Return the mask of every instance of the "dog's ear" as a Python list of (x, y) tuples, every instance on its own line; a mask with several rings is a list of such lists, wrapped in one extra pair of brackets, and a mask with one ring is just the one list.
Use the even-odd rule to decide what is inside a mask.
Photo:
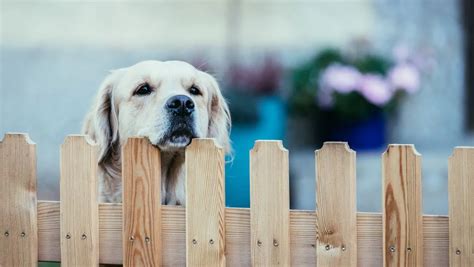
[(103, 162), (120, 151), (114, 151), (119, 149), (118, 120), (116, 108), (113, 101), (114, 93), (114, 88), (121, 74), (122, 70), (115, 70), (108, 75), (102, 83), (100, 87), (94, 103), (84, 122), (83, 126), (82, 133), (90, 136), (98, 145), (100, 150), (99, 153), (99, 163)]
[(230, 138), (229, 138), (231, 127), (231, 118), (229, 109), (228, 105), (221, 92), (217, 82), (211, 75), (205, 73), (209, 85), (208, 87), (210, 92), (209, 95), (209, 116), (208, 135), (207, 137), (211, 138), (215, 138), (218, 143), (225, 149), (226, 153), (230, 153), (231, 149)]

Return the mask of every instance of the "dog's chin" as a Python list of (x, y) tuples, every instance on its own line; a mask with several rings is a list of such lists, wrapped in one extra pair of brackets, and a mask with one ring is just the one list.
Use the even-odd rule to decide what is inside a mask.
[(191, 143), (192, 139), (196, 137), (192, 133), (188, 132), (178, 131), (180, 132), (175, 132), (170, 134), (161, 140), (156, 146), (160, 148), (160, 150), (165, 151), (171, 151), (182, 150)]

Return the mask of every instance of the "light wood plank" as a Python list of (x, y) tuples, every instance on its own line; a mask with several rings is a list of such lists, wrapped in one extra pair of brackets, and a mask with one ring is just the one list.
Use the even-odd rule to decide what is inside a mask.
[(449, 253), (450, 261), (450, 266), (474, 266), (474, 147), (457, 147), (449, 160), (449, 194), (450, 246)]
[(356, 205), (356, 153), (348, 147), (348, 143), (336, 142), (326, 142), (321, 149), (316, 151), (316, 199), (318, 214), (317, 221), (317, 266), (357, 266), (357, 228)]
[(191, 144), (187, 147), (185, 156), (186, 182), (186, 205), (187, 209), (186, 218), (186, 260), (188, 266), (226, 266), (225, 249), (225, 213), (224, 180), (224, 150), (216, 145), (213, 139), (194, 139)]
[[(291, 210), (290, 214), (291, 256), (291, 266), (316, 266), (316, 261), (316, 218), (317, 214), (313, 211)], [(226, 253), (227, 266), (251, 266), (250, 245), (250, 209), (226, 208)], [(185, 248), (185, 208), (173, 206), (162, 206), (163, 262), (163, 266), (185, 266), (186, 255)], [(122, 204), (103, 203), (99, 204), (100, 245), (100, 263), (122, 264)], [(357, 215), (357, 226), (358, 266), (369, 266), (378, 267), (382, 265), (382, 213), (358, 213)], [(59, 212), (59, 202), (53, 201), (38, 201), (39, 259), (43, 261), (60, 261)], [(448, 249), (449, 251), (448, 216), (433, 216), (425, 215), (423, 219), (424, 243), (425, 248), (424, 261), (425, 266), (441, 267), (449, 264)]]
[[(61, 261), (60, 240), (60, 201), (43, 201), (39, 200), (37, 208), (38, 216), (38, 255), (39, 261)], [(119, 220), (122, 221), (121, 215)]]
[(448, 242), (449, 238), (448, 223), (449, 220), (447, 216), (425, 215), (423, 218), (423, 261), (425, 266), (448, 266), (449, 262), (448, 251)]
[(97, 147), (85, 136), (74, 135), (67, 137), (61, 146), (60, 181), (60, 214), (61, 219), (60, 223), (61, 227), (61, 266), (98, 266), (99, 260), (98, 193), (97, 164), (98, 155)]
[(380, 213), (376, 214), (372, 213), (357, 213), (357, 256), (358, 254), (357, 262), (357, 266), (366, 267), (378, 267), (382, 266), (383, 258), (382, 251), (383, 253), (383, 237), (382, 239), (383, 229), (382, 216)]
[(161, 249), (161, 168), (160, 151), (150, 143), (147, 138), (129, 138), (122, 149), (123, 205), (123, 257), (125, 266), (161, 266), (162, 262)]
[(26, 134), (15, 134), (6, 134), (4, 138), (0, 143), (0, 266), (36, 266), (38, 259), (37, 213), (36, 208), (37, 204), (36, 165), (36, 147)]
[(384, 256), (383, 260), (384, 266), (423, 266), (423, 238), (422, 215), (421, 161), (421, 157), (416, 151), (413, 145), (390, 145), (387, 150), (383, 155), (382, 171), (383, 175), (383, 238)]
[(290, 243), (289, 198), (289, 179), (288, 152), (282, 145), (281, 141), (257, 141), (250, 153), (250, 188), (251, 210), (251, 257), (253, 266), (290, 266)]

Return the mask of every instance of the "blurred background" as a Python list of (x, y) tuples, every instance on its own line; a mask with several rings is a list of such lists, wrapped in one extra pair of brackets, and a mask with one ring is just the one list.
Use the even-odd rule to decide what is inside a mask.
[(142, 60), (184, 60), (216, 76), (230, 104), (233, 120), (232, 139), (235, 152), (234, 159), (226, 168), (226, 197), (228, 206), (249, 207), (248, 154), (256, 139), (281, 139), (290, 152), (291, 208), (315, 209), (314, 152), (327, 140), (348, 141), (357, 154), (357, 203), (359, 211), (381, 211), (381, 154), (388, 143), (413, 143), (423, 156), (423, 204), (425, 213), (447, 214), (447, 159), (456, 145), (474, 145), (474, 121), (473, 62), (474, 12), (467, 0), (339, 0), (206, 0), (200, 1), (182, 0), (142, 1), (0, 0), (0, 43), (0, 134), (7, 132), (27, 132), (37, 144), (39, 185), (39, 199), (54, 200), (59, 198), (59, 147), (66, 135), (80, 132), (82, 120), (102, 80), (110, 70), (131, 65)]

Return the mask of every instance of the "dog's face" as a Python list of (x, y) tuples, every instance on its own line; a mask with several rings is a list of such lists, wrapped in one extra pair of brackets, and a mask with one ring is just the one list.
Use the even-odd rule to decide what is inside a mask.
[(114, 89), (114, 100), (118, 110), (118, 122), (119, 132), (122, 138), (133, 136), (147, 136), (153, 144), (158, 146), (163, 150), (177, 149), (182, 148), (189, 144), (192, 138), (199, 137), (207, 137), (209, 129), (209, 117), (212, 113), (212, 95), (215, 91), (213, 78), (206, 74), (183, 62), (165, 62), (147, 61), (119, 71), (120, 73)]
[(230, 119), (227, 105), (214, 78), (208, 74), (198, 70), (185, 62), (175, 61), (160, 62), (156, 61), (144, 61), (130, 67), (113, 71), (105, 80), (99, 91), (97, 102), (85, 124), (85, 132), (93, 137), (98, 142), (102, 149), (102, 157), (107, 156), (108, 149), (118, 142), (123, 143), (129, 136), (141, 136), (149, 138), (150, 142), (158, 147), (163, 151), (170, 151), (182, 149), (190, 143), (192, 138), (197, 138), (207, 137), (216, 138), (217, 142), (227, 150), (229, 149), (229, 135)]

